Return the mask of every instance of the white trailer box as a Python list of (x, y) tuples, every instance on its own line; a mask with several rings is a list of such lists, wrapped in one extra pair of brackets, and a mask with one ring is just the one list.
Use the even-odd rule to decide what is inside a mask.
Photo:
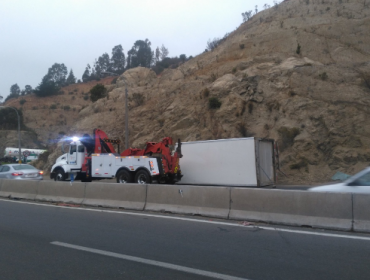
[(183, 156), (180, 161), (180, 166), (183, 176), (180, 184), (205, 185), (240, 186), (260, 186), (274, 185), (276, 180), (275, 175), (274, 140), (270, 139), (252, 138), (242, 138), (202, 141), (184, 142), (181, 148)]

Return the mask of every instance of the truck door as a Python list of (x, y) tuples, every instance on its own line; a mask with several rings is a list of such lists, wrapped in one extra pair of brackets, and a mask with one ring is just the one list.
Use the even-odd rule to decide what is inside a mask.
[(70, 145), (70, 147), (68, 157), (68, 163), (71, 165), (77, 165), (77, 145), (73, 143), (73, 144)]

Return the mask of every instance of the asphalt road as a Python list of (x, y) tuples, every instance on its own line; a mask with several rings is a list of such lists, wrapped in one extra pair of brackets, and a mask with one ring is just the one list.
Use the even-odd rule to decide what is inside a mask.
[[(281, 228), (277, 230), (270, 228), (247, 227), (233, 222), (178, 216), (164, 216), (142, 212), (131, 212), (75, 207), (58, 207), (48, 204), (36, 204), (19, 201), (0, 200), (0, 279), (204, 279), (249, 279), (253, 280), (276, 279), (357, 279), (370, 279), (370, 235), (291, 228)], [(289, 232), (293, 229), (300, 232)]]

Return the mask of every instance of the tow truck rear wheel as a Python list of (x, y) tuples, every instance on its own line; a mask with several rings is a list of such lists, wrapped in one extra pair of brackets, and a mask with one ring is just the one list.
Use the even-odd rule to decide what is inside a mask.
[(63, 170), (59, 169), (56, 171), (56, 173), (54, 179), (56, 181), (64, 181), (65, 179), (65, 172)]
[(119, 171), (116, 178), (117, 178), (117, 183), (131, 183), (133, 182), (132, 175), (128, 170), (122, 170), (120, 171)]
[(135, 182), (139, 184), (150, 184), (151, 182), (151, 177), (147, 171), (143, 170), (140, 170), (136, 173), (135, 178)]

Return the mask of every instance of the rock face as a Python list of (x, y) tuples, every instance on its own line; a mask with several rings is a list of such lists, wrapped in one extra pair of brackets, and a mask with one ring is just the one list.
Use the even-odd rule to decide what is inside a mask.
[[(116, 85), (109, 85), (109, 96), (86, 107), (78, 113), (68, 132), (80, 134), (91, 133), (94, 128), (103, 129), (111, 138), (118, 137), (124, 142), (125, 86), (127, 85), (129, 101), (129, 119), (130, 147), (140, 147), (147, 141), (157, 141), (166, 136), (187, 141), (255, 136), (277, 139), (279, 144), (281, 169), (288, 175), (279, 177), (280, 183), (312, 183), (328, 181), (336, 171), (354, 173), (368, 165), (370, 158), (370, 126), (366, 121), (370, 115), (370, 4), (365, 1), (292, 0), (258, 13), (232, 33), (213, 51), (204, 53), (182, 64), (179, 68), (166, 70), (158, 77), (148, 68), (137, 68), (128, 70), (118, 79)], [(222, 103), (220, 108), (209, 109), (209, 98), (216, 98)]]

